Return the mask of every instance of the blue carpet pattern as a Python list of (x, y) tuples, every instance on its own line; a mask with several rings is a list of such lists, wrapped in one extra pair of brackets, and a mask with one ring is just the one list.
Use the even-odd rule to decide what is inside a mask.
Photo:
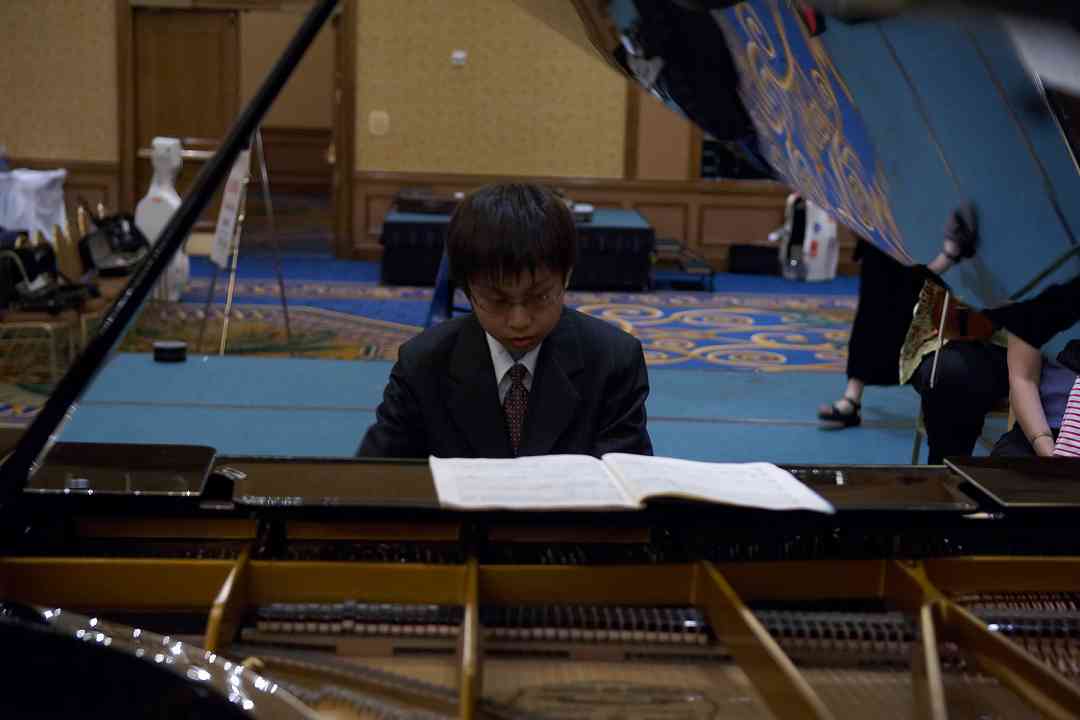
[(781, 296), (662, 292), (630, 295), (571, 293), (568, 302), (582, 312), (611, 322), (641, 339), (650, 367), (684, 368), (774, 372), (791, 371), (843, 372), (846, 364), (846, 345), (855, 305), (854, 297)]
[[(910, 456), (918, 397), (908, 388), (871, 388), (866, 395), (861, 428), (837, 432), (820, 428), (814, 416), (816, 404), (834, 399), (842, 388), (847, 334), (855, 304), (857, 282), (846, 278), (822, 284), (791, 283), (775, 277), (719, 275), (716, 292), (570, 293), (569, 304), (620, 326), (642, 338), (650, 364), (649, 424), (657, 454), (703, 460), (826, 463), (906, 463)], [(382, 357), (374, 350), (393, 348), (420, 330), (432, 295), (429, 288), (384, 288), (377, 285), (377, 265), (290, 254), (285, 269), (295, 333), (356, 345), (357, 353), (341, 360), (274, 357), (192, 357), (183, 365), (160, 364), (139, 353), (117, 353), (87, 394), (62, 438), (70, 441), (196, 443), (213, 445), (222, 453), (312, 456), (351, 454), (374, 415), (394, 355)], [(272, 262), (268, 256), (249, 255), (240, 262), (238, 320), (279, 326), (282, 320)], [(42, 402), (41, 388), (0, 386), (0, 424), (26, 424)], [(200, 322), (210, 278), (208, 264), (196, 258), (191, 292), (174, 310), (182, 324)], [(220, 279), (211, 318), (220, 321), (226, 284)], [(992, 440), (1004, 429), (989, 425), (984, 436)]]
[[(850, 278), (822, 284), (796, 283), (773, 277), (719, 275), (717, 292), (658, 291), (649, 293), (609, 293), (569, 292), (566, 301), (569, 306), (617, 325), (642, 340), (650, 367), (661, 367), (777, 372), (791, 371), (844, 372), (847, 338), (855, 307), (857, 287)], [(310, 309), (329, 311), (341, 319), (343, 337), (336, 350), (321, 357), (395, 359), (398, 344), (422, 329), (432, 294), (431, 288), (379, 286), (376, 279), (377, 268), (374, 264), (300, 258), (288, 257), (286, 290), (291, 310), (300, 313)], [(235, 296), (240, 312), (271, 313), (256, 307), (280, 305), (279, 290), (270, 257), (258, 256), (241, 262)], [(183, 301), (193, 307), (204, 301), (209, 291), (211, 268), (204, 262), (196, 262), (194, 276)], [(224, 303), (226, 283), (220, 278), (216, 285), (215, 306)], [(333, 315), (320, 315), (320, 329), (326, 330), (333, 321)], [(353, 353), (343, 350), (354, 342), (364, 346), (364, 352)], [(460, 293), (457, 305), (468, 305)], [(368, 325), (371, 338), (363, 336)]]
[[(846, 277), (820, 284), (797, 283), (766, 276), (717, 275), (715, 293), (671, 291), (644, 293), (567, 293), (568, 305), (617, 325), (641, 339), (651, 369), (731, 371), (743, 373), (843, 373), (846, 361), (846, 342), (856, 303), (857, 281)], [(287, 253), (283, 266), (296, 351), (300, 357), (345, 360), (395, 360), (398, 346), (422, 330), (432, 295), (431, 288), (379, 286), (377, 264), (337, 260), (320, 253)], [(241, 256), (230, 344), (231, 353), (267, 356), (287, 356), (282, 340), (284, 324), (272, 255), (254, 252)], [(214, 269), (205, 258), (192, 258), (192, 280), (182, 303), (146, 310), (144, 318), (157, 311), (167, 315), (156, 319), (162, 337), (186, 337), (193, 352)], [(30, 421), (43, 401), (42, 388), (0, 384), (0, 423), (21, 425)], [(228, 278), (219, 275), (202, 352), (216, 349)], [(145, 337), (133, 350), (147, 350), (154, 336)]]

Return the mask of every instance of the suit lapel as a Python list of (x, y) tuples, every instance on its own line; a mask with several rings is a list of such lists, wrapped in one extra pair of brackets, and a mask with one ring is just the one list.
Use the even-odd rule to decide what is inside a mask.
[(475, 455), (479, 457), (511, 457), (511, 452), (505, 418), (499, 401), (492, 360), (484, 331), (475, 317), (470, 317), (463, 326), (450, 356), (448, 399), (448, 407), (454, 422), (465, 435)]
[(537, 455), (550, 453), (556, 442), (570, 423), (577, 411), (581, 396), (572, 379), (584, 367), (576, 325), (571, 311), (564, 309), (560, 321), (553, 332), (545, 340), (537, 360), (536, 372), (530, 393), (522, 441), (518, 455)]

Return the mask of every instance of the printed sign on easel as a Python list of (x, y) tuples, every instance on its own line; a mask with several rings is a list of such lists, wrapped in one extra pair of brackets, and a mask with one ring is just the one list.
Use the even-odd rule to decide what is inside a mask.
[(244, 185), (250, 175), (250, 150), (244, 150), (239, 154), (227, 180), (215, 232), (210, 258), (222, 271), (227, 267), (232, 248), (243, 192)]

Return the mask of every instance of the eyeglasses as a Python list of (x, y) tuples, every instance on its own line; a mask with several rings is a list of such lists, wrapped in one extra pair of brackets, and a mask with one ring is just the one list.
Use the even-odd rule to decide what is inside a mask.
[(485, 312), (496, 315), (503, 315), (508, 314), (514, 305), (520, 305), (526, 312), (535, 313), (548, 309), (560, 301), (564, 293), (564, 287), (557, 286), (543, 293), (526, 295), (520, 300), (513, 300), (503, 297), (495, 297), (470, 290), (469, 298), (474, 306)]

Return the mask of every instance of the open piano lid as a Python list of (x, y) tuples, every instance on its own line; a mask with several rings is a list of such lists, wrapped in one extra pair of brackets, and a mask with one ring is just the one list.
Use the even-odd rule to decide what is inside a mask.
[(238, 155), (249, 144), (250, 139), (293, 71), (335, 8), (338, 0), (320, 0), (309, 13), (251, 101), (244, 109), (230, 130), (220, 148), (201, 170), (187, 196), (162, 232), (158, 241), (102, 320), (99, 330), (60, 381), (10, 455), (0, 466), (0, 517), (17, 502), (32, 476), (59, 435), (65, 422), (77, 409), (77, 403), (110, 356), (175, 254), (189, 234), (192, 227), (230, 171)]
[[(997, 0), (992, 7), (1021, 10), (1034, 16), (1020, 23), (969, 2), (949, 2), (950, 13), (925, 11), (932, 3), (909, 0), (809, 0), (613, 0), (609, 3), (573, 0), (562, 7), (581, 24), (601, 55), (719, 140), (731, 142), (769, 166), (779, 179), (831, 213), (839, 221), (903, 262), (926, 264), (939, 254), (946, 219), (962, 202), (973, 200), (979, 216), (980, 244), (976, 256), (943, 275), (959, 300), (980, 309), (1031, 297), (1048, 284), (1066, 282), (1080, 275), (1080, 176), (1072, 148), (1042, 83), (1054, 81), (1052, 72), (1040, 72), (1020, 33), (1034, 22), (1055, 23), (1037, 37), (1054, 38), (1059, 77), (1080, 77), (1080, 38), (1077, 3)], [(565, 17), (558, 23), (544, 0), (517, 0), (518, 4), (569, 36)], [(858, 11), (859, 22), (813, 12), (813, 8)]]

